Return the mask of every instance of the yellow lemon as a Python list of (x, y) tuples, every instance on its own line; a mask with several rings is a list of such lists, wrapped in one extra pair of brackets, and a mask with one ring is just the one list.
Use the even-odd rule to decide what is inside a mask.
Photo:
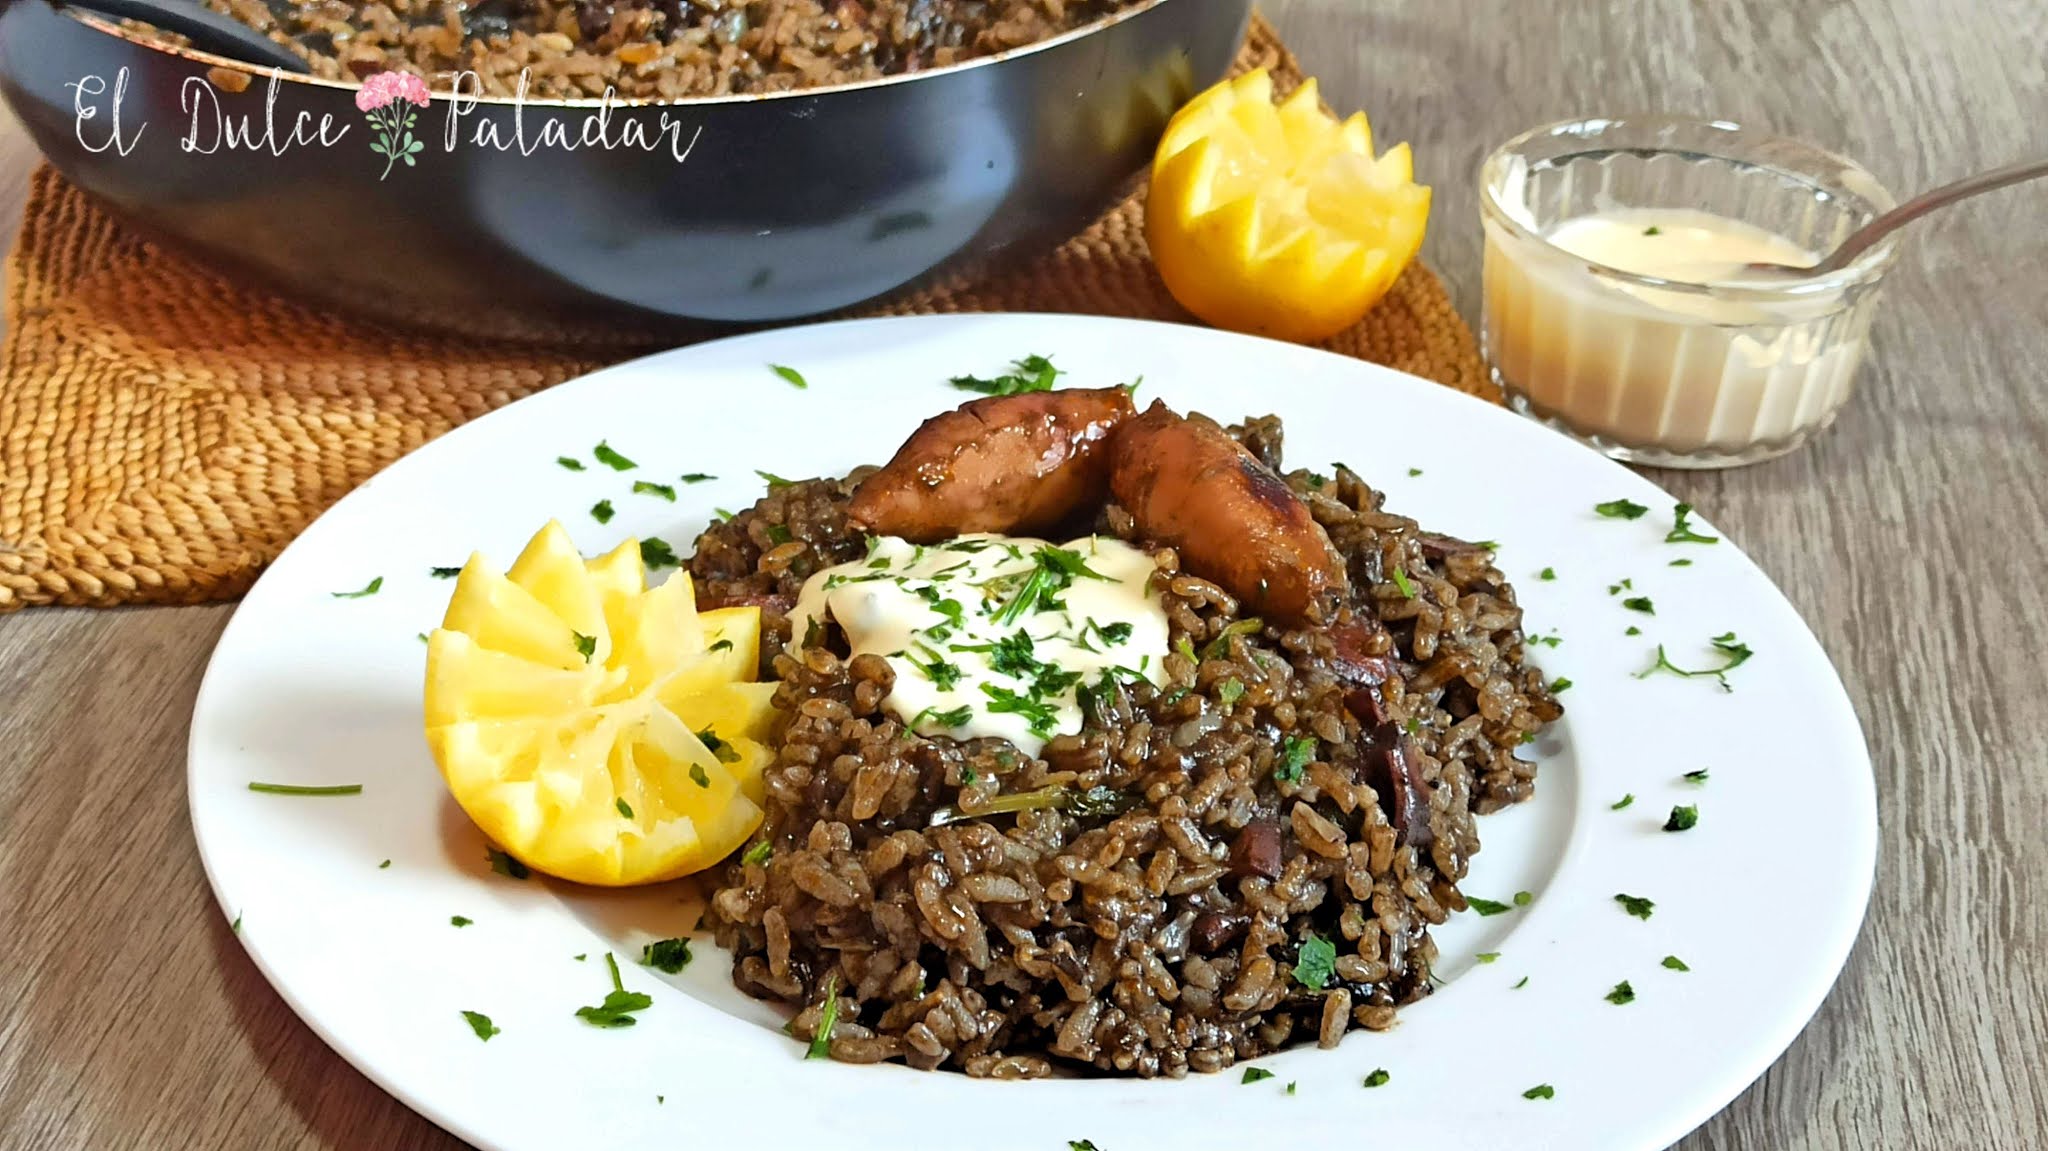
[(1268, 73), (1259, 69), (1205, 91), (1174, 116), (1156, 153), (1147, 211), (1147, 234), (1154, 261), (1173, 296), (1198, 317), (1217, 327), (1301, 342), (1321, 341), (1358, 322), (1388, 291), (1419, 250), (1427, 225), (1431, 190), (1414, 184), (1410, 149), (1404, 143), (1375, 158), (1370, 127), (1363, 112), (1340, 122), (1323, 110), (1313, 78), (1276, 106)]
[(637, 540), (586, 562), (557, 522), (536, 535), (508, 572), (501, 574), (479, 555), (471, 558), (458, 580), (442, 626), (429, 636), (424, 708), (427, 741), (452, 795), (485, 834), (534, 870), (575, 882), (615, 886), (661, 882), (710, 867), (744, 842), (762, 820), (763, 771), (772, 760), (773, 684), (757, 683), (761, 614), (752, 606), (699, 613), (687, 572), (649, 590)]

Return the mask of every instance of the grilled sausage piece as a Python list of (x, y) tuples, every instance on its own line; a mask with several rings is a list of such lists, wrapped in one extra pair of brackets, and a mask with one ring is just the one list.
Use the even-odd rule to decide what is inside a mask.
[(1064, 390), (982, 398), (926, 421), (900, 448), (890, 463), (863, 481), (853, 494), (849, 518), (873, 532), (928, 544), (971, 532), (1029, 534), (1053, 528), (1088, 503), (1101, 501), (1107, 488), (1108, 442), (1113, 431), (1135, 411), (1128, 392), (1121, 388)]
[(1217, 423), (1197, 413), (1184, 419), (1157, 401), (1145, 413), (1123, 423), (1113, 447), (1110, 485), (1113, 498), (1132, 514), (1143, 537), (1175, 547), (1186, 570), (1217, 583), (1257, 614), (1290, 623), (1328, 620), (1336, 600), (1348, 587), (1344, 565), (1321, 526), (1281, 477), (1238, 444)]

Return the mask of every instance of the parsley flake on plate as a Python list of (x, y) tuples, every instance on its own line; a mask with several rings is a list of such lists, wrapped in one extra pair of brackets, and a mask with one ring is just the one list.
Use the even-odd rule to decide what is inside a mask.
[(581, 461), (571, 457), (561, 456), (556, 459), (557, 464), (567, 470), (579, 472), (586, 470), (584, 465)]
[(716, 480), (717, 476), (706, 473), (696, 472), (683, 474), (679, 478), (682, 483), (691, 485)]
[(486, 1041), (501, 1033), (501, 1029), (495, 1025), (489, 1016), (474, 1011), (462, 1010), (461, 1014), (479, 1040)]
[(1542, 1099), (1546, 1100), (1554, 1098), (1555, 1093), (1554, 1088), (1548, 1084), (1540, 1084), (1523, 1092), (1523, 1098), (1530, 1100)]
[(628, 471), (637, 467), (636, 463), (610, 447), (607, 442), (602, 441), (593, 450), (593, 454), (597, 461), (604, 464), (615, 471)]
[(1055, 367), (1048, 356), (1030, 355), (1013, 362), (1011, 373), (987, 379), (970, 376), (953, 377), (949, 382), (952, 387), (991, 396), (1002, 396), (1051, 391), (1058, 376), (1066, 374)]
[(1102, 1151), (1092, 1141), (1085, 1139), (1081, 1140), (1068, 1140), (1069, 1151)]
[(1654, 602), (1648, 597), (1640, 596), (1627, 598), (1622, 601), (1622, 606), (1627, 609), (1647, 614), (1655, 615)]
[(1498, 952), (1486, 952), (1478, 953), (1475, 957), (1476, 961), (1481, 964), (1491, 964), (1497, 961), (1502, 954)]
[(463, 569), (459, 566), (452, 567), (431, 567), (430, 572), (431, 578), (448, 579), (458, 577)]
[(1697, 805), (1675, 805), (1663, 827), (1665, 832), (1684, 832), (1697, 826), (1699, 816)]
[(1482, 917), (1489, 917), (1506, 913), (1511, 909), (1509, 904), (1487, 899), (1467, 896), (1467, 903), (1471, 910)]
[(1407, 473), (1410, 478), (1418, 477), (1424, 474), (1423, 470), (1419, 468), (1410, 467)]
[(1273, 1078), (1275, 1073), (1262, 1067), (1247, 1066), (1244, 1070), (1240, 1081), (1241, 1085), (1247, 1085)]
[(239, 912), (231, 923), (230, 928), (232, 934), (239, 935), (242, 927), (243, 917)]
[(1517, 907), (1528, 907), (1533, 901), (1533, 894), (1525, 890), (1515, 892), (1512, 898), (1513, 905)]
[(770, 364), (770, 369), (778, 376), (793, 386), (799, 389), (808, 389), (808, 383), (805, 377), (794, 368), (777, 364)]
[(1619, 811), (1625, 809), (1633, 804), (1635, 798), (1631, 792), (1624, 795), (1621, 799), (1610, 805), (1610, 810)]
[(589, 514), (600, 524), (606, 524), (614, 517), (615, 513), (611, 500), (605, 499), (599, 501), (591, 507)]
[(671, 503), (675, 502), (676, 496), (673, 486), (646, 481), (635, 481), (631, 489), (634, 494), (646, 494), (651, 495)]
[(1692, 529), (1689, 523), (1689, 515), (1694, 510), (1692, 505), (1680, 501), (1674, 507), (1674, 528), (1666, 534), (1665, 543), (1687, 543), (1714, 544), (1719, 542), (1719, 538), (1702, 534)]
[(1690, 967), (1676, 955), (1667, 955), (1661, 962), (1661, 967), (1680, 972), (1690, 972)]
[(1390, 1074), (1385, 1068), (1379, 1068), (1367, 1075), (1363, 1081), (1363, 1086), (1367, 1088), (1376, 1088), (1384, 1085), (1390, 1081)]
[(388, 869), (393, 861), (387, 858), (380, 862), (378, 866), (379, 869)]
[(1548, 685), (1548, 689), (1553, 696), (1573, 687), (1573, 681), (1565, 677), (1557, 677)]
[(1635, 520), (1648, 513), (1649, 509), (1645, 506), (1626, 499), (1619, 499), (1595, 505), (1594, 511), (1602, 517)]
[(458, 928), (472, 925), (474, 921), (468, 917), (459, 915), (454, 915), (450, 917), (450, 925)]
[(755, 474), (765, 482), (771, 491), (780, 488), (794, 486), (795, 481), (790, 480), (774, 473), (759, 469), (755, 469)]
[(656, 536), (641, 540), (639, 547), (643, 566), (651, 570), (679, 566), (679, 559), (670, 544)]
[(1682, 567), (1691, 566), (1693, 562), (1690, 558), (1680, 558), (1670, 561), (1667, 566), (1676, 567)]
[(492, 871), (504, 877), (516, 880), (524, 880), (530, 877), (530, 869), (523, 863), (509, 854), (498, 848), (489, 848), (486, 857)]
[(1755, 654), (1748, 646), (1738, 640), (1735, 633), (1731, 631), (1708, 641), (1725, 658), (1721, 667), (1690, 670), (1681, 668), (1671, 663), (1663, 645), (1658, 645), (1655, 660), (1651, 666), (1636, 674), (1636, 678), (1643, 679), (1659, 671), (1666, 671), (1684, 677), (1714, 677), (1725, 691), (1733, 691), (1726, 674), (1747, 662)]
[(1630, 1004), (1635, 1001), (1636, 995), (1630, 983), (1625, 980), (1616, 985), (1604, 998), (1610, 1003), (1618, 1006)]
[(1624, 631), (1626, 636), (1638, 636), (1642, 633), (1640, 627), (1632, 625)]
[(295, 796), (349, 796), (361, 794), (364, 786), (360, 783), (331, 785), (295, 785), (251, 781), (248, 785), (248, 790), (259, 793)]
[(596, 1027), (612, 1029), (633, 1026), (638, 1022), (632, 1014), (652, 1006), (652, 998), (644, 993), (628, 991), (624, 989), (618, 965), (611, 953), (607, 952), (605, 957), (613, 987), (600, 1005), (577, 1008), (575, 1015)]
[(1539, 579), (1545, 581), (1553, 581), (1558, 578), (1553, 567), (1546, 567), (1537, 574)]
[(383, 578), (379, 576), (374, 578), (362, 588), (355, 591), (330, 593), (333, 598), (346, 599), (358, 599), (370, 597), (378, 593), (381, 589), (383, 582)]
[(1299, 947), (1293, 971), (1293, 977), (1297, 983), (1311, 990), (1322, 990), (1334, 975), (1334, 964), (1338, 954), (1332, 941), (1311, 932)]
[(1686, 773), (1681, 777), (1688, 782), (1698, 785), (1703, 785), (1709, 781), (1709, 769), (1700, 769)]
[(1291, 1081), (1286, 1084), (1285, 1090), (1285, 1094), (1289, 1096), (1293, 1096), (1297, 1094), (1298, 1083), (1295, 1081)]
[(1647, 920), (1651, 918), (1655, 905), (1652, 900), (1623, 893), (1617, 893), (1614, 898), (1627, 914), (1640, 919)]
[(679, 974), (692, 958), (688, 940), (681, 938), (667, 938), (644, 945), (640, 963), (645, 966), (650, 966), (671, 975)]
[(1517, 990), (1521, 989), (1527, 985), (1529, 981), (1529, 977), (1525, 975), (1516, 983), (1510, 989)]

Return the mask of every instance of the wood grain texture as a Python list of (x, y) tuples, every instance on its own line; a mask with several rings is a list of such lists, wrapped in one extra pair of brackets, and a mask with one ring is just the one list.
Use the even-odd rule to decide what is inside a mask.
[[(2048, 230), (2040, 226), (2048, 193), (2034, 187), (1984, 199), (1920, 228), (1895, 272), (1859, 396), (1828, 435), (1791, 458), (1737, 472), (1654, 476), (1704, 509), (1782, 585), (1843, 671), (1877, 763), (1883, 845), (1870, 919), (1838, 987), (1790, 1053), (1733, 1105), (1679, 1145), (1685, 1151), (1862, 1151), (1876, 1147), (2016, 1151), (2048, 1144), (2048, 705), (2039, 653), (2048, 639), (2048, 496), (2039, 463), (2048, 453)], [(266, 986), (216, 914), (186, 825), (182, 751), (196, 683), (228, 608), (34, 612), (0, 618), (0, 1147), (444, 1148), (460, 1145), (393, 1101), (331, 1053)], [(1553, 0), (1266, 0), (1266, 8), (1336, 105), (1369, 108), (1382, 141), (1410, 140), (1438, 202), (1427, 254), (1472, 316), (1480, 277), (1473, 170), (1490, 145), (1542, 120), (1644, 109), (1729, 116), (1799, 135), (1858, 157), (1900, 191), (2048, 148), (2048, 7), (2035, 0)], [(27, 148), (11, 121), (0, 125), (0, 210), (17, 214)], [(1771, 963), (1771, 940), (1757, 940), (1757, 963)]]

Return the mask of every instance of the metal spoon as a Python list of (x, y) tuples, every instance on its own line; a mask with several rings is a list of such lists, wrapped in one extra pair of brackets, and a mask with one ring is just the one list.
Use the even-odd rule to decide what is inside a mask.
[(249, 26), (185, 0), (61, 0), (67, 6), (113, 18), (137, 20), (185, 37), (199, 50), (267, 68), (275, 68), (300, 75), (311, 72), (304, 60)]
[(1757, 275), (1791, 278), (1809, 278), (1838, 270), (1848, 265), (1866, 250), (1897, 229), (1951, 203), (2020, 182), (2048, 175), (2048, 159), (2037, 159), (2004, 167), (1945, 185), (1924, 193), (1880, 215), (1852, 233), (1831, 253), (1812, 266), (1805, 267), (1769, 262), (1754, 262), (1746, 265), (1744, 272)]

